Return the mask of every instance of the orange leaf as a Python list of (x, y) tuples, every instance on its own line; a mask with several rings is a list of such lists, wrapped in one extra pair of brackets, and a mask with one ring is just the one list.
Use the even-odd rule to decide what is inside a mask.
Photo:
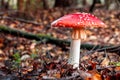
[(56, 73), (55, 75), (54, 73), (54, 77), (59, 78), (61, 77), (60, 73)]
[(98, 72), (94, 70), (90, 71), (88, 71), (91, 75), (91, 76), (86, 78), (85, 80), (102, 80), (102, 78), (100, 74), (98, 74)]
[(120, 71), (120, 66), (119, 66), (115, 68), (115, 71)]

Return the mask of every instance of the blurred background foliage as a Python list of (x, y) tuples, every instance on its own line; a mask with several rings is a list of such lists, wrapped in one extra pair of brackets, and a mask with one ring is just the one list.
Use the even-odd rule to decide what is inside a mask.
[(0, 10), (15, 10), (17, 11), (19, 16), (23, 17), (24, 16), (35, 17), (34, 13), (35, 14), (39, 14), (39, 12), (43, 9), (52, 9), (58, 7), (67, 8), (84, 9), (82, 8), (87, 9), (88, 9), (89, 6), (89, 10), (85, 10), (88, 12), (92, 12), (93, 11), (95, 6), (98, 8), (102, 8), (101, 7), (107, 10), (119, 9), (118, 5), (119, 7), (120, 5), (120, 0), (0, 0)]

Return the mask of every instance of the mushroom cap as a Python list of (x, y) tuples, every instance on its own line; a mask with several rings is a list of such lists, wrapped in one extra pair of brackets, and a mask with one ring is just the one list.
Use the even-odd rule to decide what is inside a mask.
[(69, 14), (62, 17), (52, 22), (51, 25), (53, 27), (65, 27), (78, 28), (93, 27), (105, 27), (106, 25), (99, 19), (93, 15), (88, 13), (84, 13), (76, 12), (78, 13)]

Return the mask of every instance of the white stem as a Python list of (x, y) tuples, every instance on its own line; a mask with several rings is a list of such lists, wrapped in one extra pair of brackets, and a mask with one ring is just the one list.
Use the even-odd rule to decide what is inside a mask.
[(71, 43), (70, 55), (69, 56), (68, 63), (74, 66), (72, 67), (74, 68), (79, 68), (79, 64), (80, 54), (80, 50), (81, 40), (79, 39), (73, 39)]

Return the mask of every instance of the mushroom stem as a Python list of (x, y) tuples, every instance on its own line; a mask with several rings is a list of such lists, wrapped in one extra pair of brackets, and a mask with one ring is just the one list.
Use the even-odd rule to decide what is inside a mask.
[(70, 53), (68, 61), (69, 64), (73, 65), (73, 68), (79, 68), (80, 52), (81, 39), (86, 39), (86, 31), (84, 29), (80, 28), (81, 29), (76, 28), (74, 29), (73, 30), (72, 35), (72, 39), (71, 46)]
[(80, 50), (81, 40), (79, 39), (73, 39), (71, 43), (70, 55), (69, 56), (68, 63), (74, 66), (72, 67), (74, 68), (79, 68), (79, 64), (80, 54)]

